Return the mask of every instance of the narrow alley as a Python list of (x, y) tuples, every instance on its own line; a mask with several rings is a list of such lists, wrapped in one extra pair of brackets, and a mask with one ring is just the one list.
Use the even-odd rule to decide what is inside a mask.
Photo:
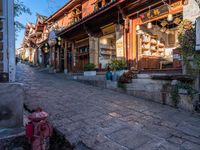
[(70, 80), (63, 74), (51, 74), (44, 70), (33, 68), (23, 64), (17, 64), (17, 81), (23, 83), (26, 91), (26, 98), (25, 103), (29, 109), (34, 109), (39, 106), (49, 113), (50, 117), (50, 121), (57, 130), (64, 134), (66, 138), (70, 143), (75, 145), (81, 142), (89, 148), (96, 150), (126, 150), (130, 149), (143, 150), (153, 150), (157, 149), (162, 150), (200, 150), (200, 115), (180, 110), (167, 106), (147, 101), (109, 90), (86, 85)]

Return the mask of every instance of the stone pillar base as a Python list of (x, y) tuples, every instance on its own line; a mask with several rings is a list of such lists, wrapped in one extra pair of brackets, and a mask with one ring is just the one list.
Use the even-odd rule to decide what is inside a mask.
[(23, 127), (23, 103), (25, 96), (23, 85), (18, 83), (0, 83), (0, 128), (14, 128)]

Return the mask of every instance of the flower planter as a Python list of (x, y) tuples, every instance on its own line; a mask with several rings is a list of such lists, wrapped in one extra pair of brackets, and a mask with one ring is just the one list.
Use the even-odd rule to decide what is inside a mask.
[(84, 76), (96, 76), (96, 71), (84, 71)]

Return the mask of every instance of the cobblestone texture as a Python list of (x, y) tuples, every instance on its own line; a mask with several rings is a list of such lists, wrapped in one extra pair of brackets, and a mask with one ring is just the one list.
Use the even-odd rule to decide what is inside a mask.
[(200, 150), (200, 117), (198, 114), (194, 114), (156, 103), (147, 101), (112, 91), (82, 84), (68, 79), (62, 74), (48, 74), (47, 72), (24, 65), (18, 65), (17, 72), (17, 80), (25, 84), (26, 92), (26, 98), (25, 103), (30, 109), (34, 109), (39, 106), (43, 107), (50, 115), (50, 120), (54, 127), (64, 134), (67, 139), (70, 143), (75, 145), (81, 142), (94, 150), (154, 150)]

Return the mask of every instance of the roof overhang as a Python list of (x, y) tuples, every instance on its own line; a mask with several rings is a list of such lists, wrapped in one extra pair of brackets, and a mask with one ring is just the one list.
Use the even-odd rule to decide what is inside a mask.
[(113, 2), (101, 9), (97, 11), (82, 19), (78, 22), (67, 28), (63, 30), (56, 35), (61, 36), (63, 36), (69, 32), (70, 31), (77, 28), (78, 27), (79, 27), (84, 24), (95, 18), (96, 18), (100, 15), (113, 8), (117, 6), (126, 1), (127, 0), (117, 0)]

